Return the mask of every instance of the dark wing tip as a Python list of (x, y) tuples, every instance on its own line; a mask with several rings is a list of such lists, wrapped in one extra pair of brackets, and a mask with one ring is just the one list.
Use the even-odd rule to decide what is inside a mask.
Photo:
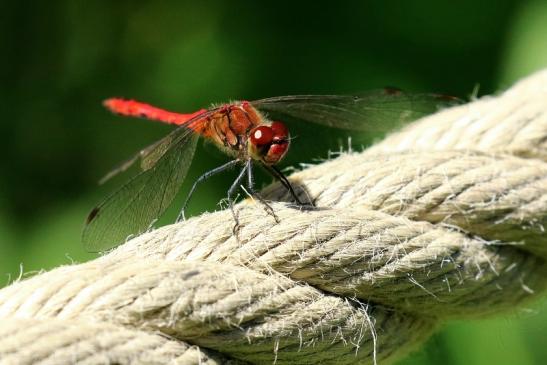
[(86, 225), (91, 223), (98, 215), (99, 211), (100, 213), (100, 208), (98, 207), (94, 207), (89, 214), (86, 219)]
[[(433, 99), (448, 103), (464, 103), (462, 102), (464, 101), (457, 97), (445, 94), (430, 94), (433, 98)], [(384, 87), (382, 91), (386, 95), (390, 95), (399, 96), (403, 94), (404, 93), (402, 89), (395, 87), (387, 86), (389, 87)], [(408, 94), (411, 95), (413, 94)]]

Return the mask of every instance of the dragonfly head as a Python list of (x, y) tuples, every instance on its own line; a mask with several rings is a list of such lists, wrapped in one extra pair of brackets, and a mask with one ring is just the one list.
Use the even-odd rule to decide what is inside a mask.
[(251, 130), (247, 144), (249, 153), (253, 159), (259, 160), (268, 165), (272, 165), (278, 163), (284, 156), (288, 150), (290, 141), (289, 140), (289, 133), (287, 128), (282, 122), (272, 122), (271, 125), (261, 125), (256, 127)]

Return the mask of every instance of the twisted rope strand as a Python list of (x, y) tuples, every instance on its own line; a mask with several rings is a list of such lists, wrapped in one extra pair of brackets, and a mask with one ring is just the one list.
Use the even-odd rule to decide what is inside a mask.
[[(440, 151), (429, 154), (415, 152), (397, 153), (381, 156), (365, 154), (347, 155), (292, 175), (295, 181), (305, 181), (305, 195), (313, 196), (315, 206), (343, 208), (360, 206), (367, 209), (377, 210), (394, 215), (401, 215), (415, 220), (453, 225), (487, 240), (525, 241), (523, 248), (545, 256), (547, 249), (547, 237), (544, 233), (544, 228), (547, 224), (547, 163), (541, 161), (525, 159), (507, 155), (493, 155), (463, 151)], [(271, 200), (291, 200), (282, 186), (275, 184), (266, 189), (265, 194)]]
[(237, 364), (233, 361), (223, 361), (217, 355), (207, 354), (195, 346), (188, 345), (181, 341), (171, 340), (163, 336), (103, 323), (98, 324), (51, 319), (24, 319), (8, 318), (3, 320), (0, 329), (0, 360), (3, 365), (11, 365), (32, 364), (41, 365), (78, 364), (86, 365), (97, 364), (137, 364), (158, 365), (162, 364), (185, 365), (204, 365)]
[[(257, 362), (270, 357), (275, 348), (278, 363), (291, 363), (295, 357), (304, 357), (328, 349), (322, 356), (330, 356), (343, 364), (370, 357), (376, 347), (390, 350), (393, 346), (415, 342), (432, 331), (431, 321), (367, 306), (338, 297), (324, 294), (310, 286), (299, 284), (279, 274), (261, 274), (246, 268), (227, 264), (196, 262), (172, 262), (149, 259), (135, 259), (123, 266), (114, 261), (103, 261), (59, 268), (14, 285), (2, 292), (0, 318), (53, 318), (68, 320), (82, 317), (102, 323), (106, 322), (156, 331), (234, 356)], [(19, 293), (21, 289), (34, 293), (28, 302), (10, 303), (13, 293)], [(377, 338), (373, 328), (373, 320), (382, 323), (382, 332)], [(82, 290), (58, 290), (58, 288), (86, 287)], [(51, 292), (39, 292), (44, 287), (53, 288)], [(386, 354), (380, 350), (378, 359), (386, 358)], [(30, 301), (34, 302), (32, 308), (26, 304)]]
[[(530, 290), (542, 291), (546, 284), (544, 280), (547, 268), (543, 258), (523, 252), (519, 243), (488, 242), (445, 227), (362, 209), (337, 209), (302, 211), (280, 204), (273, 204), (280, 221), (279, 225), (258, 206), (246, 206), (239, 209), (240, 230), (239, 239), (232, 235), (232, 226), (223, 225), (208, 231), (204, 227), (214, 227), (216, 222), (230, 221), (230, 212), (218, 212), (204, 215), (182, 226), (168, 226), (133, 240), (111, 254), (107, 259), (121, 262), (135, 257), (162, 258), (170, 261), (205, 262), (220, 262), (246, 266), (256, 271), (285, 273), (295, 280), (303, 281), (328, 292), (374, 302), (410, 313), (420, 313), (430, 317), (474, 317), (510, 308), (530, 297)], [(496, 296), (504, 292), (504, 301), (500, 302)], [(198, 238), (194, 232), (203, 232)]]

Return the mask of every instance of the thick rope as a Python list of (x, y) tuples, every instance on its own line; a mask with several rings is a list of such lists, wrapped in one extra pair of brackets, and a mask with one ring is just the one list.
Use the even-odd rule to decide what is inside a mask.
[(204, 215), (183, 227), (169, 226), (131, 241), (109, 257), (123, 262), (137, 255), (165, 259), (170, 261), (221, 262), (246, 266), (256, 271), (285, 273), (295, 280), (306, 282), (326, 292), (349, 297), (355, 297), (365, 302), (369, 301), (428, 317), (459, 317), (476, 316), (511, 308), (530, 296), (532, 290), (544, 290), (547, 268), (543, 258), (523, 251), (519, 243), (490, 242), (478, 237), (472, 237), (447, 226), (438, 226), (364, 209), (335, 209), (312, 211), (301, 211), (275, 204), (274, 208), (281, 221), (279, 225), (258, 206), (246, 207), (240, 210), (241, 231), (238, 240), (232, 235), (232, 227), (227, 224), (218, 226), (218, 222), (230, 222), (230, 212), (220, 212)]
[[(464, 151), (440, 151), (436, 152), (405, 152), (386, 155), (348, 155), (294, 175), (296, 181), (305, 181), (305, 195), (314, 197), (315, 205), (341, 208), (356, 207), (384, 212), (388, 214), (407, 217), (413, 220), (455, 226), (473, 235), (478, 235), (484, 239), (523, 242), (523, 249), (547, 255), (547, 237), (544, 233), (544, 228), (547, 224), (547, 162), (506, 155)], [(268, 198), (284, 200), (289, 198), (284, 190), (278, 186), (273, 186), (267, 193)]]
[(412, 124), (363, 153), (346, 155), (291, 175), (301, 197), (313, 201), (317, 208), (303, 209), (283, 202), (290, 198), (276, 183), (263, 192), (272, 201), (279, 224), (259, 205), (247, 200), (236, 207), (241, 225), (235, 238), (231, 213), (224, 211), (205, 214), (182, 223), (161, 228), (134, 239), (105, 256), (85, 264), (65, 266), (16, 283), (0, 291), (0, 363), (141, 363), (212, 364), (239, 361), (258, 364), (389, 363), (420, 345), (444, 319), (482, 316), (509, 310), (543, 294), (546, 284), (547, 243), (543, 229), (547, 219), (547, 70), (522, 81), (498, 97), (482, 99), (441, 112)]
[[(391, 351), (402, 345), (420, 340), (422, 335), (430, 332), (432, 322), (424, 318), (394, 313), (390, 310), (371, 307), (355, 301), (325, 294), (310, 286), (299, 284), (279, 274), (261, 274), (246, 268), (227, 264), (196, 262), (170, 262), (165, 260), (135, 259), (122, 265), (116, 260), (100, 260), (76, 266), (63, 267), (41, 275), (27, 281), (25, 287), (12, 286), (3, 293), (1, 317), (14, 318), (54, 318), (65, 320), (84, 318), (99, 323), (111, 323), (158, 332), (253, 362), (271, 362), (273, 354), (279, 363), (288, 363), (314, 355), (313, 360), (352, 362), (357, 360), (370, 358), (375, 350), (375, 337)], [(382, 333), (376, 334), (373, 321), (382, 328)], [(24, 301), (12, 300), (17, 296)]]
[(52, 319), (19, 319), (10, 318), (3, 319), (0, 328), (0, 351), (2, 364), (32, 364), (37, 363), (45, 365), (72, 364), (145, 364), (149, 365), (158, 364), (174, 364), (217, 365), (229, 363), (213, 355), (207, 355), (196, 346), (190, 346), (181, 341), (170, 339), (160, 334), (149, 333), (104, 323), (91, 323)]

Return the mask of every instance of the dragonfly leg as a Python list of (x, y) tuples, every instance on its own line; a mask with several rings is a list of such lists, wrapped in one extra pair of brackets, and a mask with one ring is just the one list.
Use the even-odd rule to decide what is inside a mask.
[(272, 165), (263, 165), (268, 172), (275, 178), (280, 181), (283, 186), (288, 190), (292, 197), (298, 205), (304, 205), (300, 199), (299, 199), (292, 186), (288, 180), (285, 176), (276, 166)]
[(236, 214), (234, 207), (234, 200), (233, 196), (237, 189), (240, 185), (242, 179), (247, 171), (246, 167), (244, 167), (239, 174), (236, 179), (230, 187), (227, 194), (227, 197), (230, 209), (232, 213), (235, 223), (233, 230), (234, 235), (237, 237), (238, 235), (238, 231), (240, 226), (239, 224), (239, 220)]
[(252, 160), (249, 160), (246, 164), (245, 168), (247, 169), (248, 183), (248, 187), (249, 191), (253, 197), (256, 197), (263, 205), (267, 213), (271, 215), (276, 221), (278, 223), (279, 223), (279, 219), (275, 213), (273, 209), (268, 203), (260, 194), (255, 191), (254, 186), (254, 179), (252, 167), (253, 167), (252, 162)]
[(185, 220), (185, 210), (194, 192), (199, 184), (211, 177), (217, 174), (225, 171), (231, 168), (236, 165), (240, 161), (236, 159), (231, 161), (205, 173), (198, 178), (194, 183), (187, 196), (185, 200), (181, 210), (177, 218), (176, 222), (180, 221)]

